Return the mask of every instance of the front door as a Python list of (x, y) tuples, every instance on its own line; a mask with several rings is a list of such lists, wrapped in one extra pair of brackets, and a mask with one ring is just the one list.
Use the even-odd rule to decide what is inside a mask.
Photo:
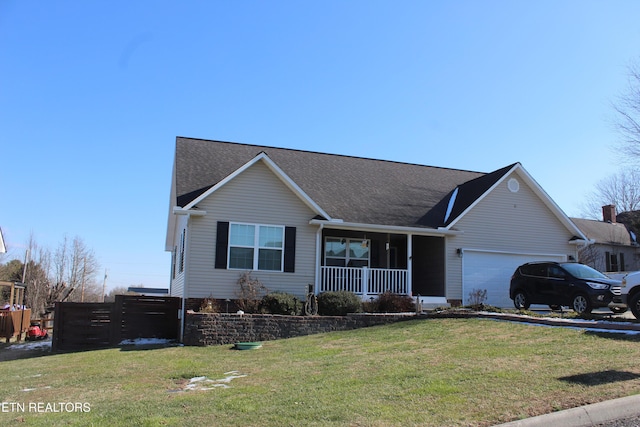
[(445, 296), (445, 280), (444, 239), (439, 237), (425, 236), (412, 236), (412, 294), (415, 296)]

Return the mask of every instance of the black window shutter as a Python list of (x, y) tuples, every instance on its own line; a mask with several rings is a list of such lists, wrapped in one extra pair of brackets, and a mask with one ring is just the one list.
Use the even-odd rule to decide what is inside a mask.
[(295, 272), (295, 260), (296, 238), (296, 227), (285, 227), (284, 255), (284, 272)]
[(229, 226), (229, 222), (222, 222), (220, 220), (217, 224), (216, 242), (215, 263), (215, 269), (227, 269), (227, 256), (228, 242)]

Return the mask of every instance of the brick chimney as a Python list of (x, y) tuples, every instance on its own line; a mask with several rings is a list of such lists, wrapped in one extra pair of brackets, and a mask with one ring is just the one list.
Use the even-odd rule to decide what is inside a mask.
[(612, 223), (616, 223), (616, 209), (615, 205), (606, 205), (602, 207), (603, 217), (603, 221)]

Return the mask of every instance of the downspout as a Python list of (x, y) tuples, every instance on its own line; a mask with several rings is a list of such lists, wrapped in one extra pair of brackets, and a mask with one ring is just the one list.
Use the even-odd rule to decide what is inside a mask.
[(179, 343), (184, 344), (183, 340), (184, 336), (185, 319), (186, 311), (186, 300), (183, 293), (182, 301), (180, 329), (179, 339)]
[(317, 296), (319, 290), (320, 276), (321, 257), (322, 241), (322, 231), (324, 227), (324, 223), (320, 223), (318, 229), (316, 233), (316, 262), (315, 277), (314, 292)]
[(176, 254), (176, 246), (173, 247), (171, 254), (171, 265), (169, 275), (170, 273), (169, 282), (169, 295), (173, 297), (174, 281), (175, 276)]
[(172, 208), (173, 215), (187, 215), (187, 220), (185, 238), (185, 247), (183, 271), (184, 273), (183, 282), (182, 303), (179, 342), (183, 344), (185, 319), (186, 313), (186, 298), (188, 279), (188, 267), (189, 257), (187, 254), (189, 251), (189, 246), (188, 242), (190, 237), (189, 228), (192, 216), (204, 216), (208, 213), (203, 210), (199, 210), (196, 206), (192, 209), (186, 209), (176, 206)]
[(182, 305), (180, 332), (179, 342), (183, 344), (184, 332), (185, 325), (187, 292), (188, 286), (188, 273), (189, 269), (188, 266), (190, 257), (188, 256), (189, 252), (189, 242), (190, 236), (189, 227), (191, 220), (190, 214), (187, 218), (187, 223), (185, 227), (186, 231), (185, 236), (185, 240), (184, 244), (185, 246), (184, 261), (183, 270), (184, 276), (183, 280)]

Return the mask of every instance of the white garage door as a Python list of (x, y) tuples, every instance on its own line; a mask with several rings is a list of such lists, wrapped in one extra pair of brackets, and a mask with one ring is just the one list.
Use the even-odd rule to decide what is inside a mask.
[(463, 305), (469, 305), (469, 294), (475, 290), (487, 290), (487, 297), (486, 304), (498, 307), (513, 307), (513, 303), (509, 296), (509, 287), (512, 274), (519, 265), (533, 261), (564, 261), (566, 257), (559, 255), (534, 255), (499, 253), (465, 250), (463, 257)]

